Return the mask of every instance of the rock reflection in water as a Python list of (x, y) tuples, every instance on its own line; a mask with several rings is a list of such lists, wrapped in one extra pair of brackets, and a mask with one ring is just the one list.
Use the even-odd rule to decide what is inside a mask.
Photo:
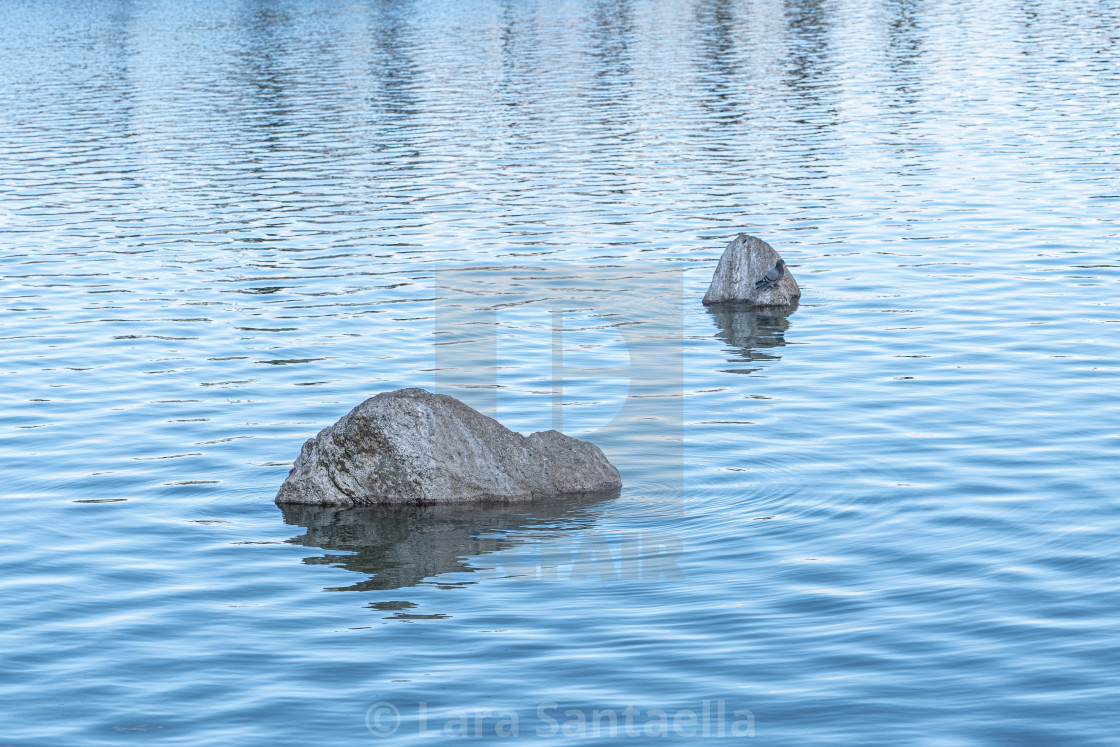
[(306, 533), (289, 539), (288, 543), (327, 550), (329, 554), (305, 558), (305, 563), (340, 567), (371, 577), (352, 586), (328, 589), (338, 591), (390, 590), (414, 586), (424, 580), (447, 573), (476, 571), (479, 565), (470, 558), (588, 528), (594, 525), (594, 517), (587, 509), (617, 496), (614, 492), (511, 504), (344, 507), (301, 505), (280, 506), (286, 523), (306, 528)]
[[(787, 345), (784, 335), (790, 325), (789, 317), (797, 310), (797, 304), (786, 307), (751, 307), (727, 304), (707, 307), (718, 330), (716, 337), (728, 345), (735, 356), (728, 359), (732, 363), (778, 360), (781, 356), (776, 348)], [(753, 373), (758, 367), (743, 369), (730, 369), (730, 373)]]

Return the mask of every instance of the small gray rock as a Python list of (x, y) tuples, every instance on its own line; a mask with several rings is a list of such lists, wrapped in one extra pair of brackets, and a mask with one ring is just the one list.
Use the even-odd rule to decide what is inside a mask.
[(551, 430), (524, 437), (452, 397), (414, 388), (383, 393), (369, 399), (305, 443), (275, 502), (332, 505), (459, 503), (530, 500), (536, 498), (617, 490), (621, 487), (620, 475), (598, 447)]
[(725, 249), (716, 268), (712, 282), (703, 299), (704, 305), (735, 303), (761, 307), (770, 306), (789, 306), (801, 296), (799, 286), (777, 251), (761, 239), (741, 233)]

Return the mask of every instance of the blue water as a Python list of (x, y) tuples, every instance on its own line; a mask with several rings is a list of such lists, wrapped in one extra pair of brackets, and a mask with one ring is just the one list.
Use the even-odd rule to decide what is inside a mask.
[[(834, 1), (608, 0), (434, 2), (10, 0), (0, 5), (0, 564), (0, 744), (441, 744), (464, 734), (481, 743), (692, 744), (719, 737), (769, 744), (1115, 744), (1120, 697), (1120, 459), (1120, 252), (1120, 4), (1113, 0)], [(447, 390), (525, 432), (555, 426), (599, 444), (624, 474), (621, 497), (503, 508), (281, 512), (271, 501), (304, 440), (370, 395), (406, 385)], [(723, 246), (741, 230), (763, 237), (783, 254), (804, 292), (794, 311), (709, 311), (699, 303)]]

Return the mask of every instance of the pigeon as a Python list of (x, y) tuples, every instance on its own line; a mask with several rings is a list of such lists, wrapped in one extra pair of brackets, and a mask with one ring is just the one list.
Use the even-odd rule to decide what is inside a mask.
[(755, 284), (756, 290), (765, 290), (774, 286), (785, 274), (785, 265), (784, 260), (779, 258), (774, 268), (770, 270), (759, 280)]

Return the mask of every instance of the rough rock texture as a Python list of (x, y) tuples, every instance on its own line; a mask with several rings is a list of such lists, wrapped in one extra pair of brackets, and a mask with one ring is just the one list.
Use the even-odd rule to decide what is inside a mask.
[(455, 503), (490, 501), (516, 501), (560, 495), (616, 490), (622, 486), (618, 472), (595, 445), (550, 430), (524, 437), (452, 397), (413, 388), (383, 393), (370, 398), (306, 443), (276, 498), (276, 502), (328, 505)]
[(801, 295), (799, 287), (788, 266), (780, 280), (770, 288), (759, 289), (754, 285), (774, 267), (781, 255), (762, 239), (745, 234), (741, 234), (725, 248), (716, 268), (712, 282), (703, 299), (704, 305), (734, 303), (756, 306), (787, 306)]

